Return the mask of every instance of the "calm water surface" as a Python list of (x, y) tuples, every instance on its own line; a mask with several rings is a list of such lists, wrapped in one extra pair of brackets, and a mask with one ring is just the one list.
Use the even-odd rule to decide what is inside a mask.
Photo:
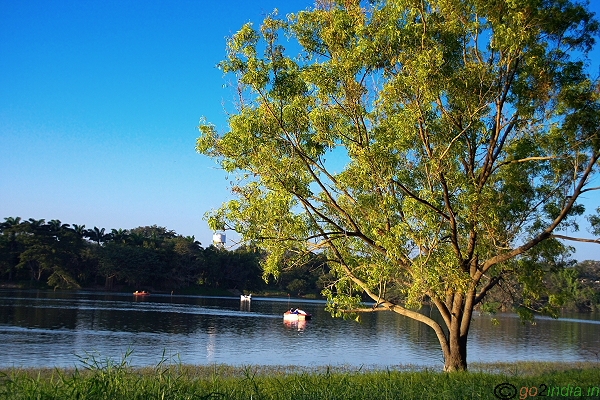
[[(253, 298), (250, 304), (241, 303), (239, 297), (217, 297), (152, 295), (143, 299), (124, 294), (85, 292), (57, 292), (0, 290), (0, 367), (20, 366), (29, 367), (68, 367), (81, 365), (81, 357), (92, 355), (100, 360), (110, 359), (119, 361), (128, 350), (133, 351), (128, 361), (135, 366), (155, 365), (164, 357), (182, 363), (204, 365), (218, 363), (237, 365), (293, 365), (310, 366), (339, 365), (379, 367), (409, 364), (442, 368), (443, 362), (440, 347), (432, 330), (423, 325), (390, 313), (378, 313), (363, 315), (361, 323), (332, 318), (324, 309), (324, 302), (290, 299)], [(514, 314), (495, 316), (501, 323), (494, 326), (489, 316), (475, 316), (470, 334), (468, 360), (485, 362), (526, 360), (549, 361), (598, 361), (600, 357), (600, 317), (596, 314), (573, 314), (559, 320), (539, 317), (535, 325), (521, 323)], [(290, 307), (299, 307), (313, 314), (313, 320), (302, 323), (285, 324), (281, 315)]]

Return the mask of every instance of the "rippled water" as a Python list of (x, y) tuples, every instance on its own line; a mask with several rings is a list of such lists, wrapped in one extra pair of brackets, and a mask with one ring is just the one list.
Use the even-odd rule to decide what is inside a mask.
[[(154, 365), (164, 358), (189, 364), (205, 364), (222, 363), (236, 365), (252, 364), (318, 366), (328, 365), (371, 366), (390, 366), (410, 364), (440, 368), (442, 364), (441, 350), (433, 331), (424, 325), (390, 313), (378, 313), (363, 315), (361, 323), (332, 318), (324, 309), (324, 302), (292, 299), (253, 298), (250, 304), (240, 302), (239, 297), (212, 297), (153, 295), (143, 298), (135, 298), (131, 295), (88, 292), (47, 292), (2, 290), (0, 298), (0, 366), (30, 366), (45, 367), (81, 365), (81, 359), (92, 355), (98, 360), (109, 358), (119, 361), (126, 352), (133, 351), (128, 362), (137, 366)], [(539, 318), (535, 325), (523, 325), (512, 313), (496, 316), (501, 323), (496, 327), (488, 316), (476, 316), (473, 320), (469, 344), (469, 361), (507, 361), (526, 360), (561, 361), (598, 360), (600, 351), (600, 321), (597, 315), (580, 314), (559, 320)], [(299, 307), (313, 314), (313, 319), (304, 323), (284, 323), (282, 313), (290, 307)]]

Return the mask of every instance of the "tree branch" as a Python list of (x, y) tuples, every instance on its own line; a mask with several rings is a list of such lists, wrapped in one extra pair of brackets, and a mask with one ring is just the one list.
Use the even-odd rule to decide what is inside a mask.
[(498, 164), (494, 169), (495, 171), (503, 166), (512, 164), (519, 163), (534, 161), (544, 161), (549, 160), (556, 159), (559, 157), (553, 156), (541, 156), (537, 157), (528, 157), (521, 159), (517, 159), (503, 162)]
[(474, 300), (473, 305), (476, 305), (480, 303), (484, 298), (489, 290), (490, 290), (498, 284), (503, 278), (502, 273), (497, 276), (494, 276), (482, 290), (476, 295)]
[(410, 310), (386, 300), (377, 295), (370, 290), (366, 284), (356, 277), (345, 263), (340, 263), (346, 274), (351, 280), (364, 290), (369, 297), (381, 305), (380, 306), (394, 312), (425, 324), (432, 328), (436, 334), (445, 354), (448, 354), (449, 348), (447, 338), (442, 328), (435, 320), (415, 311)]
[(554, 238), (566, 240), (581, 242), (589, 243), (593, 243), (600, 244), (600, 239), (595, 239), (579, 238), (561, 235), (556, 234), (552, 234), (551, 237)]
[(574, 190), (573, 194), (567, 202), (559, 214), (550, 224), (545, 230), (527, 242), (511, 251), (495, 256), (485, 261), (479, 273), (482, 275), (494, 265), (508, 260), (527, 251), (535, 246), (539, 243), (551, 237), (554, 230), (568, 215), (577, 199), (581, 193), (589, 177), (592, 173), (596, 163), (600, 158), (600, 152), (592, 155), (586, 168), (581, 176), (577, 185)]
[(600, 190), (600, 187), (594, 187), (592, 188), (588, 188), (583, 190), (582, 189), (580, 193), (583, 193), (591, 191)]
[(402, 191), (410, 197), (419, 202), (427, 206), (433, 210), (442, 217), (447, 220), (450, 220), (450, 216), (445, 213), (441, 210), (432, 204), (416, 195), (413, 193), (401, 183), (393, 179), (392, 182), (402, 189)]

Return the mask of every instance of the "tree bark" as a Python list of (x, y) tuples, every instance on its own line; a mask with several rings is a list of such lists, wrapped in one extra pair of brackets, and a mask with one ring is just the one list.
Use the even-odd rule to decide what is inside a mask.
[(444, 352), (444, 372), (467, 371), (467, 335), (462, 335), (458, 332), (453, 332), (451, 329), (448, 340), (448, 346), (445, 347), (450, 349)]
[(467, 370), (467, 344), (468, 334), (472, 312), (472, 297), (473, 293), (469, 292), (466, 296), (457, 292), (452, 295), (453, 299), (449, 318), (445, 319), (448, 329), (448, 333), (446, 337), (447, 345), (442, 347), (444, 354), (444, 371), (449, 372)]

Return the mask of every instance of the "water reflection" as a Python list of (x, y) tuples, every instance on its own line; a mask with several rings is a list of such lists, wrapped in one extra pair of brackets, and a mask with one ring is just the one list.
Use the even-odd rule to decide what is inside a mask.
[[(191, 364), (225, 363), (238, 365), (257, 364), (290, 364), (308, 366), (318, 365), (387, 366), (406, 364), (440, 367), (442, 360), (439, 344), (433, 331), (424, 325), (391, 313), (375, 313), (364, 315), (361, 323), (332, 318), (324, 309), (324, 302), (295, 300), (293, 306), (302, 308), (314, 316), (310, 321), (283, 321), (283, 314), (290, 306), (288, 299), (253, 298), (242, 303), (239, 298), (154, 295), (142, 298), (118, 294), (75, 292), (0, 291), (0, 366), (72, 366), (78, 362), (77, 356), (92, 352), (117, 360), (130, 349), (134, 350), (130, 361), (135, 365), (152, 365), (160, 361), (164, 353)], [(570, 315), (561, 320), (539, 318), (536, 325), (523, 324), (512, 314), (497, 315), (500, 325), (494, 325), (489, 316), (477, 316), (473, 319), (469, 345), (468, 361), (505, 361), (526, 360), (557, 361), (598, 360), (600, 345), (598, 331), (600, 320), (597, 315)], [(437, 318), (425, 307), (422, 311)]]
[(246, 311), (250, 312), (251, 310), (251, 301), (247, 300), (240, 300), (240, 311)]
[(215, 327), (213, 326), (209, 326), (207, 330), (207, 334), (208, 336), (207, 340), (206, 349), (207, 354), (206, 355), (207, 361), (212, 362), (210, 363), (214, 362), (215, 358), (216, 346), (216, 339), (217, 331)]
[(305, 330), (307, 326), (308, 321), (304, 320), (298, 320), (294, 321), (286, 320), (284, 318), (283, 322), (285, 327), (289, 329), (296, 330), (300, 332)]

